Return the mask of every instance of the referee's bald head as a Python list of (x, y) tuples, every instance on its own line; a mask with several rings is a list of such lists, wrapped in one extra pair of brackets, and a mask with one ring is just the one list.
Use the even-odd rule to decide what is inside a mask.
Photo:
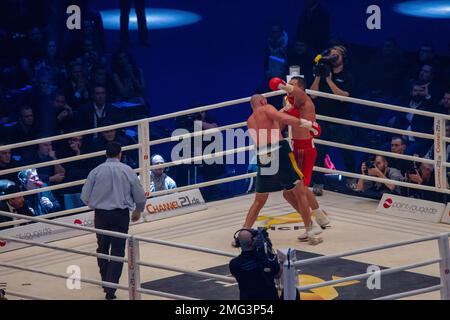
[(109, 142), (106, 149), (106, 154), (107, 158), (118, 158), (122, 151), (121, 145), (119, 143), (112, 141), (114, 142)]

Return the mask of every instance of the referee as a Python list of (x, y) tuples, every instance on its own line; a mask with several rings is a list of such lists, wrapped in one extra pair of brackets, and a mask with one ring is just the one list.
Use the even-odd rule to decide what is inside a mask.
[[(146, 195), (135, 172), (128, 166), (120, 162), (122, 156), (121, 145), (115, 142), (110, 142), (107, 146), (106, 154), (107, 158), (106, 162), (97, 167), (91, 171), (82, 190), (81, 199), (86, 205), (95, 210), (95, 228), (113, 231), (128, 234), (130, 219), (130, 210), (134, 209), (131, 220), (135, 222), (140, 219), (142, 211), (144, 210), (146, 201)], [(119, 238), (97, 234), (98, 253), (121, 257), (125, 257), (125, 250), (126, 240)], [(97, 258), (102, 281), (118, 283), (122, 273), (123, 263)], [(115, 293), (116, 289), (103, 287), (108, 301), (116, 298)]]

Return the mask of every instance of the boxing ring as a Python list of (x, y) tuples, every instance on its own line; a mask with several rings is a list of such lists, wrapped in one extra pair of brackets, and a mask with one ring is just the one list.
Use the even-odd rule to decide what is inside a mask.
[[(128, 299), (142, 299), (144, 295), (169, 299), (194, 299), (191, 297), (143, 288), (141, 279), (144, 267), (178, 273), (232, 284), (236, 281), (228, 275), (222, 275), (175, 266), (171, 264), (152, 263), (140, 258), (147, 253), (141, 247), (150, 245), (169, 250), (176, 248), (186, 250), (190, 254), (216, 256), (224, 264), (238, 252), (230, 252), (221, 244), (222, 250), (209, 248), (204, 245), (190, 245), (178, 242), (131, 234), (127, 235), (54, 221), (48, 219), (89, 211), (88, 206), (36, 217), (28, 217), (0, 211), (3, 216), (10, 217), (16, 220), (0, 224), (0, 227), (13, 226), (32, 221), (88, 232), (91, 250), (95, 233), (119, 237), (127, 240), (127, 257), (123, 258), (100, 254), (85, 250), (71, 248), (0, 235), (0, 240), (25, 244), (31, 247), (89, 257), (102, 258), (124, 262), (128, 266), (127, 285), (107, 283), (88, 277), (80, 277), (80, 281), (89, 285), (110, 287), (128, 291)], [(150, 192), (150, 170), (166, 168), (197, 161), (217, 158), (252, 151), (255, 146), (249, 145), (207, 155), (198, 156), (159, 165), (149, 165), (151, 147), (161, 144), (177, 142), (181, 140), (245, 127), (247, 122), (236, 123), (212, 129), (155, 140), (151, 140), (149, 126), (156, 122), (205, 111), (236, 106), (250, 102), (250, 97), (239, 99), (130, 122), (0, 147), (0, 151), (25, 147), (41, 143), (60, 140), (112, 130), (137, 126), (138, 143), (124, 147), (122, 151), (139, 150), (139, 168), (135, 170), (139, 175), (141, 182), (149, 198), (252, 178), (256, 176), (256, 172), (190, 185), (167, 191)], [(361, 105), (372, 108), (385, 109), (434, 118), (434, 135), (416, 132), (318, 115), (316, 120), (433, 140), (435, 145), (434, 159), (426, 159), (340, 143), (315, 139), (316, 144), (430, 164), (434, 166), (436, 186), (432, 187), (374, 177), (348, 172), (319, 167), (315, 167), (314, 171), (329, 174), (336, 174), (351, 178), (360, 178), (376, 182), (388, 183), (404, 187), (450, 194), (447, 184), (446, 170), (450, 165), (445, 158), (446, 143), (450, 142), (450, 138), (445, 137), (445, 121), (450, 120), (450, 116), (406, 108), (387, 104), (307, 90), (307, 94)], [(342, 250), (345, 252), (336, 255), (338, 244), (322, 251), (323, 257), (300, 260), (291, 255), (284, 265), (284, 275), (285, 299), (292, 299), (296, 289), (306, 291), (370, 277), (373, 273), (367, 273), (305, 286), (297, 286), (297, 269), (302, 266), (327, 261), (334, 259), (438, 240), (438, 257), (428, 259), (380, 271), (381, 275), (438, 264), (440, 284), (422, 289), (381, 297), (387, 299), (397, 299), (440, 290), (440, 299), (450, 299), (450, 263), (448, 239), (450, 229), (445, 226), (424, 225), (423, 230), (428, 236), (378, 245), (373, 245), (363, 249)], [(10, 263), (0, 259), (0, 267), (4, 270), (11, 270), (40, 275), (54, 279), (68, 279), (66, 274)], [(104, 155), (104, 151), (98, 152), (0, 171), (0, 175), (15, 173), (28, 168), (38, 168), (92, 158)], [(0, 197), (0, 200), (29, 195), (83, 185), (86, 180), (81, 180)], [(241, 196), (240, 213), (234, 213), (230, 219), (237, 225), (241, 224), (250, 205), (252, 196)], [(46, 298), (15, 290), (8, 290), (8, 295), (28, 299), (41, 299)], [(343, 224), (349, 222), (349, 217), (338, 211), (335, 219)], [(416, 230), (421, 223), (405, 222), (406, 229)], [(149, 224), (130, 225), (130, 231), (140, 230)], [(265, 93), (266, 98), (282, 95), (283, 91)], [(280, 245), (286, 248), (296, 246), (283, 240)], [(214, 205), (227, 207), (231, 204), (225, 200)], [(0, 253), (0, 257), (12, 257), (14, 253)], [(287, 209), (278, 198), (277, 208)], [(229, 235), (219, 241), (228, 243), (231, 239)], [(162, 221), (162, 225), (170, 226), (169, 221)], [(168, 219), (173, 221), (182, 219), (177, 217)], [(386, 220), (386, 231), (391, 220)], [(411, 231), (409, 235), (422, 233)], [(336, 200), (343, 196), (335, 195)], [(431, 251), (437, 252), (433, 245)], [(179, 252), (175, 257), (181, 259)]]

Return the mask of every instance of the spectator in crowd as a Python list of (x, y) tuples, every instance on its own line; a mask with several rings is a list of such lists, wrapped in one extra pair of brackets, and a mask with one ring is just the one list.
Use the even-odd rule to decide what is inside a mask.
[[(220, 158), (216, 157), (214, 163), (209, 163), (205, 161), (199, 168), (199, 173), (203, 178), (204, 181), (210, 181), (215, 180), (226, 173), (225, 157)], [(218, 124), (214, 116), (207, 112), (201, 112), (196, 115), (196, 119), (194, 122), (194, 130), (196, 131), (213, 129), (218, 127)], [(219, 186), (215, 185), (204, 188), (205, 200), (215, 200), (220, 198), (221, 194)], [(210, 139), (212, 139), (212, 135), (204, 135), (204, 141), (202, 147), (202, 151), (205, 150), (209, 143)], [(197, 156), (201, 154), (200, 150), (195, 151), (194, 149), (194, 155)]]
[[(390, 167), (399, 170), (402, 174), (402, 175), (406, 177), (406, 174), (415, 168), (414, 163), (410, 161), (403, 159), (388, 157), (387, 160)], [(397, 154), (404, 155), (406, 151), (407, 147), (407, 141), (403, 137), (399, 136), (394, 136), (391, 140), (390, 151)]]
[[(69, 182), (81, 180), (86, 178), (88, 174), (89, 170), (89, 158), (84, 160), (79, 160), (71, 162), (65, 163), (64, 166), (65, 171), (64, 182)], [(66, 142), (58, 149), (58, 158), (61, 159), (78, 156), (88, 153), (83, 142), (83, 136), (78, 136), (67, 139)], [(81, 192), (81, 186), (76, 186), (64, 189), (64, 194), (75, 194)]]
[[(164, 168), (157, 169), (151, 170), (151, 177), (150, 192), (155, 192), (165, 190), (176, 189), (177, 187), (176, 182), (164, 172), (167, 170)], [(165, 163), (164, 159), (161, 155), (155, 154), (151, 159), (151, 165), (160, 165)]]
[(265, 69), (267, 82), (270, 78), (277, 77), (283, 78), (287, 73), (288, 65), (287, 61), (288, 55), (288, 46), (289, 40), (288, 35), (281, 25), (272, 25), (268, 40), (265, 53)]
[(415, 76), (416, 73), (420, 71), (421, 67), (426, 64), (435, 66), (439, 66), (440, 64), (436, 56), (436, 53), (434, 47), (430, 44), (423, 44), (419, 49), (419, 50), (412, 60), (409, 64), (411, 66), (410, 70), (413, 72), (412, 76)]
[(305, 43), (316, 52), (321, 52), (330, 45), (330, 16), (324, 7), (320, 4), (320, 0), (308, 0), (305, 7), (300, 16), (297, 32), (296, 39)]
[[(0, 211), (8, 212), (28, 216), (34, 216), (33, 210), (26, 199), (22, 196), (16, 196), (18, 197), (11, 198), (0, 202)], [(21, 191), (20, 187), (12, 183), (5, 191), (4, 195), (6, 196), (18, 193), (22, 192)], [(0, 223), (12, 221), (17, 219), (10, 218), (0, 215)], [(12, 227), (4, 227), (0, 229), (1, 230), (6, 229)]]
[(430, 105), (434, 105), (438, 102), (438, 97), (442, 94), (442, 90), (437, 80), (436, 70), (436, 66), (429, 64), (423, 64), (419, 70), (417, 78), (410, 81), (410, 85), (418, 82), (422, 83), (425, 88), (426, 92), (426, 99)]
[(448, 88), (445, 92), (440, 102), (439, 103), (440, 112), (446, 114), (450, 115), (450, 88)]
[[(0, 171), (5, 170), (11, 169), (15, 168), (19, 166), (18, 162), (13, 159), (12, 155), (12, 151), (13, 150), (9, 149), (8, 150), (0, 151)], [(0, 180), (8, 180), (13, 182), (17, 184), (19, 183), (19, 181), (17, 177), (17, 172), (13, 173), (11, 173), (4, 175), (0, 175)], [(1, 143), (0, 142), (0, 147), (5, 145), (7, 144)]]
[(35, 122), (35, 118), (33, 109), (30, 106), (26, 105), (19, 108), (19, 117), (18, 122), (9, 129), (8, 136), (8, 142), (14, 143), (34, 140), (37, 139), (38, 133), (38, 127)]
[[(330, 54), (338, 58), (333, 63), (328, 73), (326, 74), (316, 68), (314, 76), (314, 81), (311, 86), (311, 90), (324, 92), (346, 97), (351, 96), (353, 85), (353, 76), (346, 70), (345, 65), (347, 58), (347, 51), (345, 47), (341, 46), (335, 46), (330, 49)], [(316, 109), (317, 114), (335, 118), (342, 118), (346, 119), (351, 118), (351, 111), (350, 106), (346, 103), (335, 100), (316, 97), (312, 96)], [(348, 137), (353, 135), (351, 127), (327, 122), (322, 122), (322, 139), (342, 143), (348, 143)], [(355, 171), (355, 166), (352, 152), (348, 150), (339, 150), (342, 157), (342, 164), (335, 167), (347, 171)], [(317, 146), (318, 155), (317, 160), (318, 166), (324, 167), (326, 164), (327, 155), (331, 149), (321, 146)], [(314, 188), (317, 195), (322, 195), (320, 184), (323, 184), (323, 175), (317, 175)]]
[[(52, 166), (43, 167), (36, 169), (39, 176), (43, 182), (49, 185), (53, 185), (58, 184), (63, 182), (65, 178), (65, 173), (66, 171), (62, 165), (58, 164)], [(31, 158), (25, 160), (27, 164), (35, 164), (57, 160), (56, 154), (54, 150), (51, 142), (45, 142), (47, 143), (42, 143), (37, 146), (37, 150)]]
[[(25, 198), (30, 204), (32, 209), (35, 216), (43, 215), (59, 211), (62, 207), (51, 191), (45, 191), (39, 193), (27, 196)], [(36, 169), (27, 169), (19, 172), (18, 176), (22, 186), (25, 191), (36, 190), (48, 186), (41, 181), (37, 172)]]
[(145, 105), (144, 98), (145, 85), (142, 70), (137, 67), (130, 54), (124, 51), (120, 51), (114, 55), (112, 65), (115, 90), (118, 96), (117, 98), (123, 101), (140, 103)]
[(120, 22), (121, 42), (123, 46), (128, 46), (129, 42), (129, 17), (132, 3), (133, 1), (135, 5), (135, 9), (137, 17), (139, 34), (139, 40), (141, 45), (145, 46), (149, 46), (148, 37), (148, 32), (146, 12), (145, 0), (120, 0)]
[(53, 136), (71, 132), (74, 127), (75, 117), (73, 109), (67, 103), (65, 95), (63, 92), (57, 92), (51, 96), (51, 105), (47, 112), (41, 112), (39, 124), (40, 122), (41, 132), (46, 136)]
[[(376, 177), (384, 179), (388, 179), (398, 181), (404, 181), (404, 178), (399, 170), (390, 167), (385, 157), (378, 155), (375, 157), (375, 161), (363, 162), (361, 166), (361, 174), (368, 176)], [(364, 193), (364, 195), (375, 198), (380, 199), (384, 193), (389, 193), (400, 194), (401, 190), (400, 187), (390, 183), (386, 183), (376, 182), (362, 179), (358, 179), (357, 190)]]
[[(123, 133), (118, 130), (110, 130), (99, 133), (98, 137), (93, 140), (92, 145), (92, 152), (106, 150), (107, 145), (111, 142), (116, 142), (125, 147), (129, 145), (136, 144), (135, 140), (129, 136)], [(122, 162), (133, 168), (138, 168), (138, 155), (135, 150), (131, 150), (122, 152)], [(93, 159), (93, 163), (92, 166), (95, 167), (102, 163), (105, 160), (98, 157)], [(107, 119), (100, 122), (101, 127), (113, 125), (114, 123)]]
[(36, 62), (34, 66), (34, 74), (39, 74), (43, 72), (50, 72), (57, 81), (57, 83), (61, 83), (67, 79), (67, 71), (64, 62), (60, 57), (56, 41), (51, 40), (47, 43), (46, 56), (42, 59)]
[[(408, 182), (424, 186), (428, 186), (435, 187), (435, 181), (434, 166), (431, 164), (421, 163), (418, 169), (415, 170), (415, 173), (408, 173)], [(425, 200), (440, 202), (443, 200), (442, 194), (437, 192), (417, 189), (410, 188), (409, 191), (409, 196)]]
[(112, 78), (109, 73), (107, 67), (104, 66), (99, 64), (99, 65), (94, 66), (91, 77), (91, 83), (90, 87), (92, 88), (96, 86), (98, 86), (106, 88), (106, 92), (110, 93), (110, 96), (113, 98), (110, 100), (115, 100), (117, 95), (114, 90), (113, 87), (114, 89)]
[(24, 72), (28, 79), (32, 79), (34, 76), (34, 67), (37, 63), (45, 57), (46, 53), (46, 43), (45, 36), (43, 32), (39, 27), (35, 26), (29, 31), (28, 36), (28, 41), (25, 41), (23, 45), (21, 54), (20, 63), (22, 71)]
[[(118, 110), (107, 102), (107, 95), (106, 88), (101, 86), (96, 86), (93, 91), (93, 102), (83, 106), (79, 112), (79, 116), (77, 121), (79, 129), (85, 130), (89, 129), (98, 128), (101, 122), (107, 120), (111, 121), (113, 123), (119, 122)], [(98, 136), (98, 134), (95, 134), (94, 137)]]
[(90, 94), (88, 88), (88, 77), (85, 69), (82, 63), (78, 62), (72, 62), (70, 66), (70, 75), (69, 80), (65, 89), (65, 94), (69, 104), (75, 109), (79, 109), (83, 105), (89, 101)]
[(306, 83), (310, 84), (312, 81), (311, 77), (313, 73), (313, 68), (314, 57), (312, 52), (305, 43), (297, 40), (289, 49), (288, 54), (288, 66), (298, 65), (300, 68), (301, 74), (304, 75)]
[[(395, 121), (393, 127), (396, 128), (411, 131), (426, 133), (433, 133), (433, 118), (422, 116), (411, 113), (404, 113), (396, 112)], [(427, 96), (427, 92), (426, 87), (423, 82), (416, 82), (411, 87), (410, 95), (406, 103), (402, 103), (403, 106), (416, 110), (427, 111), (434, 111), (426, 98)], [(430, 146), (430, 141), (426, 139), (423, 139), (411, 136), (405, 136), (409, 144), (405, 154), (417, 154), (422, 156), (426, 153)]]
[(361, 80), (368, 80), (367, 87), (371, 88), (373, 95), (378, 95), (378, 92), (373, 92), (378, 90), (382, 97), (386, 97), (395, 98), (402, 85), (402, 81), (403, 77), (402, 74), (404, 67), (403, 59), (397, 43), (394, 39), (389, 39), (384, 42), (382, 49), (378, 51), (372, 60), (368, 65), (370, 77)]

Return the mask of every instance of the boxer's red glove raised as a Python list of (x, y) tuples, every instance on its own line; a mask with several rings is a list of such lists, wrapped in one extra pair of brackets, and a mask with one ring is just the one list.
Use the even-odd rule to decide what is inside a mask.
[(295, 88), (291, 85), (286, 83), (286, 82), (279, 78), (272, 78), (269, 83), (269, 85), (270, 89), (274, 91), (283, 90), (287, 92), (287, 93), (291, 93), (294, 89)]

